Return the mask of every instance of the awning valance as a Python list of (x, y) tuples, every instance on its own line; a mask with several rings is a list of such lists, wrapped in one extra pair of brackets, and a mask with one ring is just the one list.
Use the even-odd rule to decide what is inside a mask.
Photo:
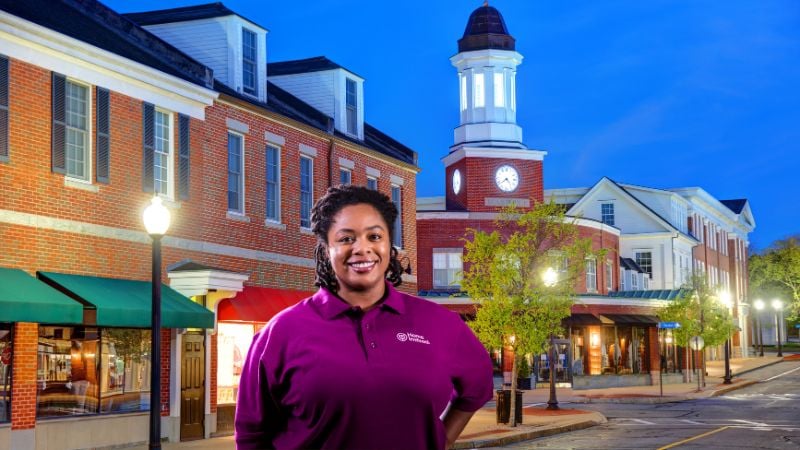
[(223, 300), (218, 304), (217, 317), (219, 321), (267, 322), (274, 316), (285, 308), (292, 306), (313, 295), (311, 292), (279, 289), (250, 286), (246, 286), (235, 297)]
[[(150, 282), (44, 272), (39, 272), (39, 277), (64, 293), (86, 304), (88, 309), (96, 308), (96, 325), (103, 326), (146, 328), (151, 326), (152, 285)], [(212, 312), (175, 291), (168, 286), (162, 284), (161, 317), (163, 328), (214, 328), (214, 317)]]
[(18, 269), (0, 268), (0, 322), (24, 322), (66, 324), (80, 324), (83, 319), (83, 306), (70, 298), (23, 271)]
[(657, 317), (654, 316), (640, 315), (612, 314), (601, 314), (605, 317), (618, 325), (626, 325), (649, 326), (655, 326), (659, 322)]
[(577, 326), (598, 325), (602, 325), (603, 323), (600, 318), (592, 314), (584, 313), (586, 314), (580, 314), (572, 313), (571, 316), (562, 320), (562, 324), (565, 326)]

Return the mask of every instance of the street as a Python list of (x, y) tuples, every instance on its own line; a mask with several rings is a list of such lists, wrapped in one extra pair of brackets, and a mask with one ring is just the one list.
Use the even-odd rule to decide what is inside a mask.
[(661, 448), (744, 449), (779, 449), (800, 447), (800, 362), (783, 362), (748, 373), (747, 378), (762, 380), (761, 382), (720, 397), (664, 404), (594, 404), (580, 405), (580, 409), (592, 409), (600, 412), (608, 418), (608, 423), (588, 429), (520, 443), (502, 448), (524, 449), (543, 448), (574, 449), (653, 449)]

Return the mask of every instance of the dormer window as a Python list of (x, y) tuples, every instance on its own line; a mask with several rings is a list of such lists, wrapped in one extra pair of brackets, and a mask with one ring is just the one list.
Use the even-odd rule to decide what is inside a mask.
[(248, 94), (257, 95), (258, 91), (257, 60), (258, 58), (257, 33), (244, 28), (242, 30), (242, 81), (243, 91)]
[(357, 135), (358, 131), (357, 122), (358, 114), (357, 84), (354, 80), (347, 78), (346, 81), (346, 111), (347, 133), (353, 135)]

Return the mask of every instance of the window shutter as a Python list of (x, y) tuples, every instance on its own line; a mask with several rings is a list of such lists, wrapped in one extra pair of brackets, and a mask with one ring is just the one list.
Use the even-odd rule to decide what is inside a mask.
[(0, 161), (7, 161), (9, 157), (9, 92), (9, 63), (7, 58), (0, 56)]
[(66, 173), (66, 157), (65, 153), (66, 139), (65, 108), (65, 101), (66, 79), (64, 75), (52, 72), (52, 130), (51, 145), (52, 159), (51, 163), (53, 172), (58, 173)]
[(96, 181), (100, 183), (109, 183), (110, 137), (110, 101), (109, 90), (98, 87), (96, 91)]
[(143, 105), (143, 188), (144, 192), (155, 192), (154, 167), (154, 156), (155, 112), (154, 105), (145, 102)]
[(179, 150), (179, 165), (178, 169), (179, 173), (178, 188), (180, 200), (189, 200), (190, 152), (190, 120), (188, 116), (181, 114), (178, 116)]

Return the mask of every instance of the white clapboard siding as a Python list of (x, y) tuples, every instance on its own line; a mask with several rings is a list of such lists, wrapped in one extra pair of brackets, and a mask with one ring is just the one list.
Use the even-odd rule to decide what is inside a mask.
[(146, 29), (213, 70), (215, 78), (230, 86), (234, 86), (233, 80), (228, 79), (230, 75), (229, 67), (228, 34), (229, 18), (216, 18), (175, 23), (161, 24), (146, 26)]
[(290, 93), (321, 112), (330, 117), (335, 117), (336, 103), (337, 94), (336, 90), (334, 70), (327, 70), (315, 72), (284, 75), (279, 76), (269, 75), (269, 80)]

